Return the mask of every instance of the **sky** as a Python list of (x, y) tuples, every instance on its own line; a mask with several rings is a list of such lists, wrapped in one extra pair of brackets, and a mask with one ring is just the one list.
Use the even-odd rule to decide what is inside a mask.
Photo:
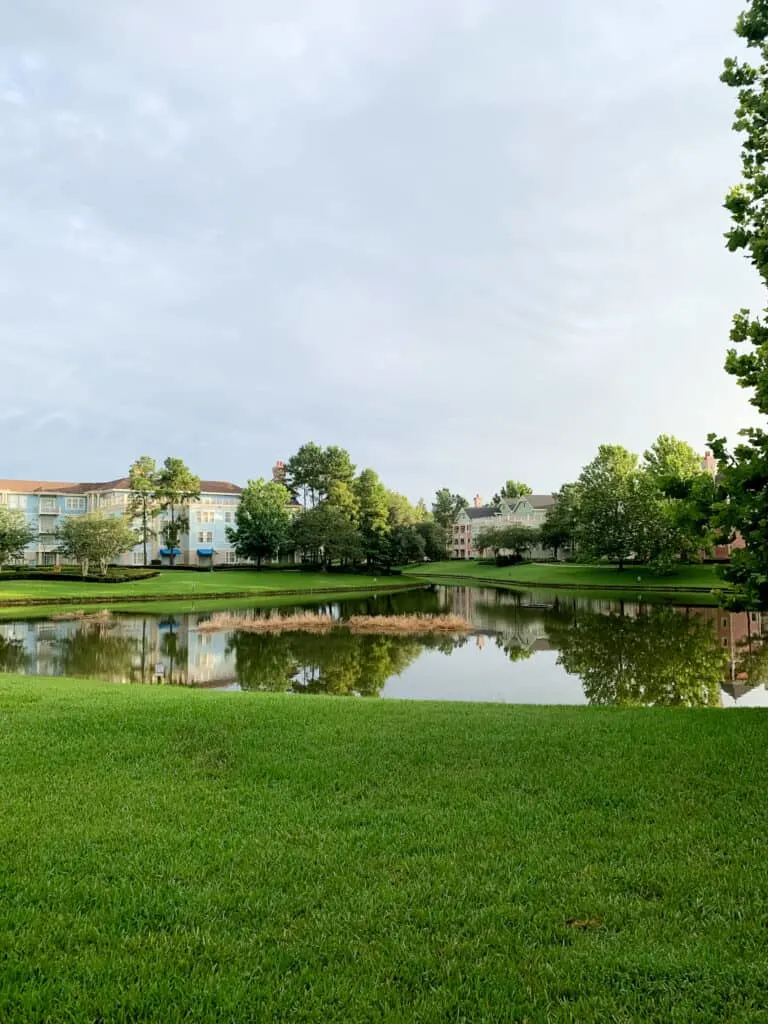
[(387, 485), (416, 498), (442, 487), (487, 498), (510, 476), (546, 493), (575, 478), (603, 442), (642, 452), (660, 432), (673, 433), (703, 450), (709, 431), (731, 435), (754, 419), (745, 394), (722, 369), (733, 311), (765, 304), (756, 274), (742, 257), (725, 251), (723, 195), (739, 178), (739, 141), (731, 129), (734, 95), (718, 80), (724, 56), (740, 52), (732, 29), (743, 0), (539, 0), (535, 5), (500, 0), (69, 0), (0, 0), (0, 424), (4, 441), (0, 477), (91, 481), (118, 477), (140, 454), (181, 456), (203, 478), (236, 481), (263, 476), (307, 440), (346, 447), (359, 467), (373, 466)]

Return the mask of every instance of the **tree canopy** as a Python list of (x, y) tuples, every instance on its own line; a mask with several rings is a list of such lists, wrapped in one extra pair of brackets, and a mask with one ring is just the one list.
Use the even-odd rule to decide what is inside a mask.
[[(727, 59), (721, 80), (738, 93), (734, 129), (742, 135), (742, 179), (727, 195), (725, 205), (731, 216), (731, 226), (725, 237), (730, 252), (742, 252), (756, 270), (764, 286), (768, 286), (768, 131), (765, 124), (768, 105), (768, 15), (765, 0), (752, 0), (737, 20), (736, 33), (755, 55), (755, 60)], [(716, 522), (726, 538), (733, 538), (738, 530), (746, 543), (746, 549), (734, 552), (726, 574), (747, 600), (768, 601), (768, 435), (762, 426), (741, 430), (742, 440), (730, 451), (726, 439), (713, 434), (708, 438), (719, 467), (719, 481), (722, 491)], [(725, 369), (750, 395), (749, 400), (762, 416), (768, 415), (768, 322), (765, 312), (757, 315), (742, 307), (734, 316), (730, 336), (733, 346), (726, 355)]]
[(19, 510), (11, 509), (4, 505), (0, 505), (0, 570), (7, 562), (23, 558), (25, 547), (32, 543), (35, 535), (24, 514)]
[(238, 558), (252, 560), (260, 565), (264, 559), (274, 558), (287, 546), (290, 537), (292, 517), (288, 507), (290, 495), (286, 487), (279, 483), (261, 479), (249, 481), (241, 496), (235, 515), (235, 528), (227, 528), (227, 537), (234, 546)]
[(80, 563), (83, 576), (87, 576), (91, 565), (98, 565), (102, 574), (106, 574), (109, 563), (136, 545), (138, 538), (127, 516), (109, 515), (101, 510), (81, 515), (66, 517), (58, 531), (59, 546), (62, 553)]

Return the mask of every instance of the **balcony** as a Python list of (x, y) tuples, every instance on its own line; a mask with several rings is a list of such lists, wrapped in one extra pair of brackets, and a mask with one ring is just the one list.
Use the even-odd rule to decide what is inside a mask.
[(55, 499), (41, 498), (39, 501), (38, 511), (40, 515), (57, 515), (59, 512), (59, 508)]

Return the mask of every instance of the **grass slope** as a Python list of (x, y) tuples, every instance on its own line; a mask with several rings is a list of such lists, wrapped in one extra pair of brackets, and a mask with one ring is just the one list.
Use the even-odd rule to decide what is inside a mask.
[[(169, 600), (212, 598), (234, 595), (245, 597), (293, 592), (304, 594), (318, 592), (371, 591), (373, 583), (371, 576), (286, 571), (188, 572), (161, 571), (157, 577), (117, 584), (45, 580), (15, 580), (9, 575), (0, 577), (0, 602), (25, 601), (77, 602), (126, 599)], [(414, 583), (394, 577), (379, 577), (376, 588), (395, 588)]]
[(758, 711), (560, 709), (384, 702), (202, 692), (0, 677), (0, 837), (3, 867), (0, 876), (0, 1020), (18, 1024), (163, 1022), (460, 1022), (744, 1022), (765, 1020), (768, 986), (765, 959), (768, 912), (767, 811), (761, 772), (768, 735), (768, 716)]
[(718, 575), (716, 565), (685, 565), (668, 574), (660, 575), (647, 567), (630, 566), (621, 573), (613, 566), (579, 564), (529, 563), (500, 568), (494, 565), (468, 561), (449, 561), (407, 568), (407, 575), (431, 578), (454, 577), (458, 581), (469, 583), (473, 581), (541, 588), (552, 586), (576, 589), (585, 588), (605, 590), (618, 589), (626, 592), (651, 591), (695, 591), (727, 588), (727, 584)]

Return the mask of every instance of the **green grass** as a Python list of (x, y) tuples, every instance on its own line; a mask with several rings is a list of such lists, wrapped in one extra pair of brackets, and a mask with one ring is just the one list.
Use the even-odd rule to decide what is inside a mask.
[(633, 594), (651, 590), (678, 590), (692, 592), (699, 590), (724, 589), (728, 586), (719, 576), (715, 565), (685, 565), (668, 574), (661, 575), (644, 566), (630, 566), (620, 573), (614, 566), (580, 564), (528, 563), (501, 568), (492, 564), (468, 561), (449, 561), (407, 568), (407, 575), (438, 579), (447, 575), (468, 583), (476, 581), (532, 587), (594, 588), (604, 590), (618, 589)]
[[(346, 590), (372, 590), (373, 582), (370, 576), (287, 571), (187, 572), (161, 571), (156, 578), (119, 584), (46, 580), (14, 580), (11, 574), (0, 575), (0, 603), (12, 601), (49, 601), (54, 602), (128, 598), (183, 600), (232, 595), (247, 597), (293, 591), (310, 594), (314, 591), (342, 592)], [(411, 580), (382, 576), (377, 579), (376, 589), (393, 588), (414, 584)]]
[(768, 739), (768, 716), (759, 711), (557, 709), (231, 694), (0, 677), (0, 894), (0, 1020), (13, 1024), (329, 1022), (534, 1022), (654, 1021), (677, 1024), (766, 1021), (768, 983), (765, 963), (768, 916), (767, 807), (760, 768)]

